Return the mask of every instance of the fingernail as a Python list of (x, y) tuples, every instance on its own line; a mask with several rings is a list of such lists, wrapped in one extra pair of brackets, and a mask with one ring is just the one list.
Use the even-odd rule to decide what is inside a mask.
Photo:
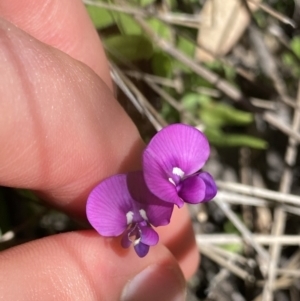
[(183, 277), (179, 271), (175, 268), (171, 266), (151, 265), (145, 269), (140, 273), (133, 278), (125, 287), (121, 297), (121, 301), (154, 301), (184, 301), (186, 293), (185, 290), (185, 282)]

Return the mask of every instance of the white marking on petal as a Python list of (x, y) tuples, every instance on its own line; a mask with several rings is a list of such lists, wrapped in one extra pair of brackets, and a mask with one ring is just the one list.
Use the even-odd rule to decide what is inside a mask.
[(148, 218), (146, 213), (144, 209), (140, 209), (139, 211), (141, 216), (144, 220), (148, 221)]
[(176, 185), (173, 179), (172, 178), (168, 178), (169, 182), (173, 184), (175, 187)]
[(140, 243), (141, 239), (141, 237), (139, 238), (134, 241), (134, 246), (138, 245)]
[(185, 174), (183, 170), (182, 170), (178, 167), (174, 167), (172, 171), (173, 174), (179, 176), (181, 178), (183, 178), (184, 174)]
[(133, 215), (135, 214), (131, 211), (129, 211), (128, 213), (127, 211), (126, 217), (127, 221), (127, 225), (131, 224), (133, 220)]

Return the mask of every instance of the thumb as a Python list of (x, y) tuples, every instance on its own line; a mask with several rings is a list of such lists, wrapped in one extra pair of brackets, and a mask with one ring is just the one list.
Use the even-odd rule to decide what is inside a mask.
[(91, 69), (63, 53), (36, 40), (0, 17), (0, 142), (3, 146), (0, 150), (0, 184), (4, 186), (27, 188), (42, 191), (47, 199), (69, 211), (82, 216), (85, 210), (85, 204), (87, 195), (96, 184), (108, 176), (125, 171), (137, 169), (139, 163), (143, 145), (136, 128), (117, 101), (113, 97), (111, 91)]
[(104, 239), (91, 230), (85, 231), (61, 234), (45, 238), (10, 249), (0, 254), (0, 291), (7, 301), (14, 300), (79, 300), (140, 301), (154, 300), (159, 301), (184, 301), (185, 282), (181, 271), (174, 258), (164, 246), (160, 245), (152, 248), (147, 256), (142, 259), (136, 256), (132, 248), (125, 250), (121, 248), (119, 242), (115, 239)]

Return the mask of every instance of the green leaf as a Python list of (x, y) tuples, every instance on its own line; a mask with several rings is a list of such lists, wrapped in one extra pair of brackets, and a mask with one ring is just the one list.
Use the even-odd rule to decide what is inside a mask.
[(127, 35), (141, 35), (143, 32), (141, 28), (137, 22), (132, 17), (127, 14), (123, 13), (117, 13), (113, 12), (114, 18), (122, 34)]
[(34, 202), (39, 202), (39, 198), (30, 190), (26, 189), (15, 189), (16, 192), (21, 196), (29, 200), (32, 200)]
[(154, 18), (152, 18), (147, 21), (149, 25), (156, 33), (158, 35), (162, 38), (167, 40), (170, 41), (172, 40), (172, 33), (170, 27), (161, 21), (158, 20)]
[(196, 49), (195, 44), (193, 43), (189, 40), (185, 38), (181, 37), (179, 37), (177, 43), (177, 48), (183, 52), (185, 54), (190, 57), (193, 57)]
[(155, 52), (153, 56), (151, 61), (153, 73), (156, 75), (163, 77), (170, 77), (172, 72), (172, 62), (169, 56), (163, 52), (158, 51), (160, 52)]
[(176, 110), (166, 102), (163, 102), (162, 107), (160, 111), (160, 112), (164, 119), (168, 121), (170, 123), (174, 123), (178, 122), (179, 115), (177, 110)]
[(207, 68), (217, 72), (221, 71), (223, 66), (221, 62), (220, 61), (214, 60), (215, 61), (207, 62), (204, 64)]
[[(226, 221), (224, 225), (224, 232), (230, 234), (239, 234), (239, 232), (235, 226), (231, 221)], [(237, 217), (242, 221), (241, 215), (239, 214), (237, 214)]]
[(295, 62), (295, 60), (292, 54), (288, 53), (284, 53), (282, 57), (283, 61), (283, 63), (287, 65), (288, 66), (292, 66)]
[(112, 56), (117, 59), (124, 60), (134, 61), (144, 59), (150, 59), (153, 54), (153, 50), (152, 43), (148, 39), (143, 36), (139, 35), (125, 35), (127, 36), (120, 35), (115, 36), (104, 39), (104, 43), (106, 47), (109, 51)]
[(221, 245), (221, 249), (222, 247), (223, 249), (233, 253), (242, 253), (243, 249), (243, 248), (242, 244), (224, 244), (226, 245)]
[(134, 0), (133, 2), (138, 5), (142, 7), (148, 6), (154, 3), (155, 2), (157, 1), (155, 0)]
[(253, 121), (253, 114), (251, 113), (238, 110), (229, 105), (213, 101), (210, 97), (204, 95), (193, 93), (187, 93), (182, 99), (182, 103), (187, 110), (194, 111), (198, 108), (200, 119), (208, 126), (219, 127), (227, 125), (247, 125)]
[(300, 57), (300, 37), (294, 37), (291, 42), (291, 47), (294, 52), (297, 56), (299, 59)]
[[(192, 42), (185, 38), (181, 37), (179, 37), (177, 43), (177, 47), (181, 52), (187, 56), (192, 57), (194, 56), (195, 51), (196, 47), (195, 46)], [(178, 69), (186, 73), (192, 73), (192, 70), (184, 64), (183, 63), (178, 61), (179, 60), (174, 60), (173, 63), (175, 69)]]
[[(235, 253), (241, 253), (243, 249), (243, 248), (242, 244), (225, 244), (221, 246), (221, 247), (226, 250)], [(227, 221), (224, 225), (224, 232), (230, 234), (238, 234), (239, 236), (239, 232), (231, 221)], [(242, 218), (240, 214), (238, 214), (239, 219), (242, 220)]]
[(185, 109), (192, 111), (194, 111), (198, 108), (200, 104), (209, 104), (211, 101), (210, 97), (207, 97), (209, 96), (193, 93), (186, 93), (181, 100), (181, 102)]
[(256, 149), (266, 149), (268, 145), (266, 141), (252, 136), (239, 134), (228, 134), (224, 133), (221, 129), (211, 127), (207, 127), (209, 128), (206, 128), (205, 133), (211, 143), (217, 146), (222, 147), (240, 147), (244, 146), (249, 147)]
[(93, 6), (87, 6), (86, 8), (91, 19), (95, 27), (99, 29), (102, 29), (112, 25), (115, 23), (114, 19), (111, 13), (105, 9)]
[(177, 8), (178, 4), (177, 0), (165, 0), (165, 2), (167, 6), (168, 7), (172, 10), (175, 8)]
[(223, 68), (224, 68), (225, 76), (227, 80), (234, 83), (235, 81), (236, 73), (235, 69), (229, 66), (224, 65)]
[(228, 105), (222, 103), (218, 103), (211, 101), (211, 102), (203, 104), (203, 102), (201, 106), (199, 113), (201, 120), (207, 125), (215, 126), (219, 127), (227, 125), (246, 125), (253, 122), (253, 114), (236, 109)]

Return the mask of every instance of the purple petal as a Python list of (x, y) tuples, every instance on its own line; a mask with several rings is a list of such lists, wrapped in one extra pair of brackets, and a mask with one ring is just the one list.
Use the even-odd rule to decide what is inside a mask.
[(149, 251), (149, 245), (147, 245), (141, 242), (140, 242), (134, 246), (134, 248), (138, 256), (142, 258), (142, 257), (146, 256)]
[(208, 201), (214, 198), (217, 193), (217, 189), (216, 184), (213, 178), (209, 173), (205, 172), (200, 172), (198, 176), (199, 177), (203, 180), (206, 186), (205, 192), (205, 196), (203, 200), (204, 201)]
[(144, 152), (143, 158), (144, 166), (144, 176), (146, 183), (148, 187), (151, 191), (153, 193), (158, 197), (166, 202), (170, 203), (175, 204), (179, 207), (183, 207), (184, 203), (178, 196), (176, 186), (170, 182), (169, 178), (170, 178), (167, 174), (166, 170), (172, 169), (171, 165), (168, 167), (163, 168), (157, 158), (152, 156), (151, 152)]
[(186, 176), (194, 173), (202, 167), (208, 158), (210, 150), (207, 138), (198, 130), (190, 126), (182, 124), (174, 124), (163, 129), (154, 136), (145, 150), (143, 156), (143, 164), (145, 181), (150, 191), (160, 198), (168, 202), (171, 202), (181, 207), (183, 204), (182, 200), (178, 197), (175, 185), (172, 184), (173, 176), (175, 180), (174, 168), (177, 168), (183, 171)]
[(149, 226), (142, 226), (140, 227), (141, 233), (141, 242), (147, 245), (152, 246), (157, 244), (159, 240), (159, 237), (156, 231)]
[(169, 203), (161, 201), (158, 203), (153, 202), (152, 204), (148, 204), (146, 207), (146, 213), (149, 223), (156, 227), (160, 226), (164, 226), (170, 223), (170, 221), (172, 214), (174, 206), (172, 203)]
[(88, 198), (86, 210), (88, 220), (98, 233), (104, 236), (119, 236), (127, 227), (127, 223), (126, 214), (130, 211), (132, 211), (133, 200), (127, 188), (127, 175), (123, 174), (118, 175), (106, 179), (99, 184), (91, 193)]
[(197, 175), (194, 175), (189, 177), (182, 181), (180, 189), (178, 193), (179, 195), (185, 202), (193, 204), (199, 203), (204, 199), (206, 186), (204, 181)]
[(121, 240), (121, 244), (123, 248), (129, 248), (132, 242), (129, 238), (130, 229), (127, 229), (124, 233)]
[(170, 221), (173, 209), (173, 204), (165, 202), (160, 199), (150, 192), (144, 180), (143, 171), (138, 171), (136, 172), (132, 172), (127, 174), (127, 181), (128, 189), (132, 197), (136, 201), (134, 206), (138, 206), (137, 210), (144, 210), (145, 213), (148, 220), (152, 225), (156, 227), (158, 226), (167, 225)]

